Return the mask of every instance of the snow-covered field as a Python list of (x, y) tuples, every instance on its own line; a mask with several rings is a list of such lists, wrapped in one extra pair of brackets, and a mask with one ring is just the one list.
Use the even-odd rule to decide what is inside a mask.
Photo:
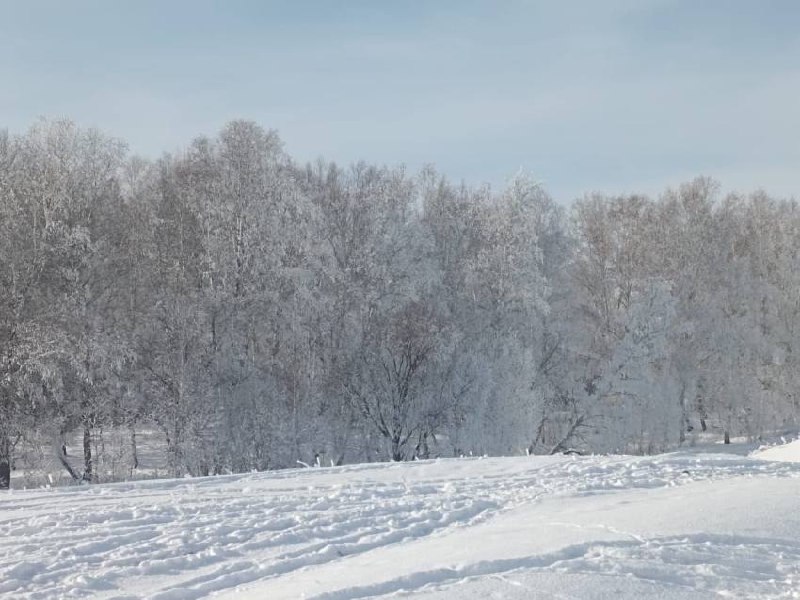
[(210, 597), (237, 599), (411, 597), (416, 599), (541, 598), (800, 598), (800, 462), (798, 443), (752, 456), (685, 452), (652, 457), (540, 457), (465, 459), (313, 469), (196, 479), (152, 481), (32, 491), (11, 491), (0, 494), (0, 598), (24, 599), (83, 597), (176, 600)]

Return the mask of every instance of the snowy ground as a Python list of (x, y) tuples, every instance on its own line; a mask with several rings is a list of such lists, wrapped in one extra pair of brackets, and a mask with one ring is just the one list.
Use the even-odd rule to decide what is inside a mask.
[(416, 599), (717, 598), (800, 598), (800, 462), (774, 462), (800, 459), (800, 445), (751, 456), (686, 452), (653, 457), (547, 457), (445, 460), (405, 464), (371, 465), (195, 479), (151, 481), (0, 494), (0, 598), (29, 599), (80, 597), (179, 600), (208, 597), (242, 599), (409, 597)]

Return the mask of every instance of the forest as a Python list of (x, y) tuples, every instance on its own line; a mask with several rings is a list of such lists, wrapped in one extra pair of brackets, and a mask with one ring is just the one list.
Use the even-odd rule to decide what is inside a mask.
[(0, 474), (23, 453), (54, 457), (75, 481), (98, 482), (135, 476), (138, 433), (154, 430), (163, 441), (169, 476), (223, 474), (290, 467), (453, 456), (576, 453), (655, 453), (692, 443), (700, 433), (720, 440), (797, 429), (800, 416), (800, 213), (795, 200), (770, 197), (761, 191), (722, 195), (719, 183), (703, 176), (665, 190), (657, 198), (589, 193), (569, 204), (552, 199), (534, 176), (518, 172), (501, 190), (452, 182), (429, 166), (414, 174), (405, 169), (360, 163), (344, 168), (325, 161), (301, 165), (288, 156), (277, 134), (249, 121), (230, 121), (215, 137), (197, 137), (182, 150), (151, 161), (129, 154), (125, 142), (64, 120), (40, 120), (22, 134), (0, 133)]

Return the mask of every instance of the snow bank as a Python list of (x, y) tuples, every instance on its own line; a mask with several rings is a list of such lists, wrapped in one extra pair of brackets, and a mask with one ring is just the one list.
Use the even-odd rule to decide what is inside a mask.
[(770, 447), (756, 451), (751, 455), (755, 458), (762, 460), (789, 462), (795, 463), (800, 462), (800, 439), (792, 442)]

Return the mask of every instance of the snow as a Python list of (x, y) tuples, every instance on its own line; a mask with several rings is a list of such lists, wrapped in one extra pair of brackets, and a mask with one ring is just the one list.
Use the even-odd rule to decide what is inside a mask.
[(800, 439), (791, 442), (761, 449), (752, 454), (755, 457), (764, 460), (788, 462), (800, 462)]
[(531, 598), (800, 598), (800, 464), (768, 460), (762, 452), (751, 457), (686, 451), (653, 457), (629, 456), (477, 458), (319, 468), (207, 478), (149, 481), (43, 490), (14, 490), (0, 495), (0, 597), (19, 599), (76, 598), (184, 600), (199, 598), (249, 599), (311, 598), (333, 600), (378, 597), (426, 599)]

